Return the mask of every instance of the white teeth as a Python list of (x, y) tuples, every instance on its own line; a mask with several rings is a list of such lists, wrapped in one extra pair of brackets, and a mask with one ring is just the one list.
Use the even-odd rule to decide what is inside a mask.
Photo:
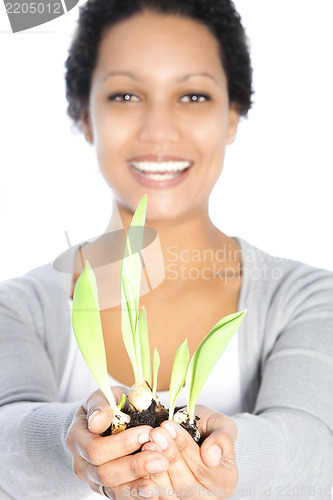
[[(156, 162), (146, 161), (140, 162), (135, 161), (130, 164), (135, 167), (137, 170), (141, 171), (158, 173), (159, 172), (179, 172), (186, 169), (191, 165), (191, 161), (178, 161)], [(167, 178), (164, 175), (163, 178)]]
[(172, 174), (148, 174), (138, 171), (139, 175), (148, 179), (154, 180), (157, 181), (165, 181), (178, 177), (183, 172), (176, 172)]

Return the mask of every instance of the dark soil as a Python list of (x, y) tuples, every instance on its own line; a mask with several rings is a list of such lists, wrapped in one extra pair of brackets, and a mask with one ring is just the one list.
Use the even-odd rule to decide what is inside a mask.
[[(148, 409), (138, 412), (133, 408), (123, 408), (122, 411), (132, 417), (129, 423), (126, 428), (130, 428), (135, 427), (141, 425), (148, 425), (154, 428), (159, 426), (163, 421), (168, 420), (169, 412), (159, 402), (158, 406), (153, 399), (152, 402)], [(195, 440), (197, 424), (196, 423), (199, 419), (196, 415), (195, 419), (195, 428), (190, 424), (188, 419), (183, 423), (180, 424), (192, 437)], [(102, 435), (100, 436), (107, 436), (111, 435), (111, 425)], [(199, 438), (201, 439), (197, 442), (200, 447), (203, 441), (202, 437)], [(175, 413), (182, 408), (180, 407), (175, 407)]]
[(186, 421), (180, 424), (191, 436), (197, 443), (200, 447), (204, 439), (203, 438), (200, 434), (200, 437), (198, 441), (196, 437), (197, 433), (197, 422), (200, 418), (197, 416), (195, 416), (195, 421), (194, 423), (195, 427), (192, 426), (189, 421), (189, 416)]
[(129, 428), (141, 425), (148, 425), (152, 427), (158, 427), (159, 425), (157, 418), (156, 409), (157, 405), (155, 400), (152, 400), (152, 402), (148, 409), (140, 412), (130, 409), (129, 413), (132, 418), (126, 428)]

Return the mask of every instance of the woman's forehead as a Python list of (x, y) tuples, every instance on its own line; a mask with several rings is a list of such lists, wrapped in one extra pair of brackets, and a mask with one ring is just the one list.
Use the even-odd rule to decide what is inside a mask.
[(108, 29), (100, 43), (96, 72), (100, 78), (105, 78), (107, 73), (118, 72), (127, 72), (140, 78), (148, 69), (150, 73), (155, 70), (162, 76), (161, 72), (165, 71), (166, 76), (171, 76), (173, 68), (175, 72), (174, 78), (184, 78), (190, 74), (209, 74), (221, 79), (223, 70), (220, 58), (219, 46), (217, 40), (205, 25), (194, 20), (173, 15), (167, 15), (150, 12), (145, 12), (132, 17)]

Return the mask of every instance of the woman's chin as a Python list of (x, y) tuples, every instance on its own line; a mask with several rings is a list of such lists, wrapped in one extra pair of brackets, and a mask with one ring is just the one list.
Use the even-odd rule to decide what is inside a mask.
[(179, 200), (179, 197), (154, 192), (144, 191), (137, 192), (133, 197), (133, 193), (127, 197), (114, 191), (116, 202), (119, 208), (123, 208), (133, 214), (138, 204), (142, 197), (146, 194), (148, 195), (146, 216), (147, 224), (160, 223), (167, 223), (172, 221), (177, 222), (191, 218), (191, 214), (197, 212), (193, 202), (193, 196), (186, 204), (186, 199)]
[(187, 217), (189, 215), (187, 210), (183, 207), (176, 207), (174, 206), (169, 208), (167, 207), (156, 206), (152, 203), (148, 209), (147, 205), (147, 222), (150, 223), (162, 223), (160, 224), (171, 222), (178, 222), (182, 219)]

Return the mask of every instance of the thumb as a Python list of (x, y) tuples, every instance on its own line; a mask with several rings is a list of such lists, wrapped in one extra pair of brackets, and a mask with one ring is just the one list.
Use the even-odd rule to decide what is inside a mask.
[(226, 459), (231, 455), (234, 454), (234, 442), (232, 438), (227, 434), (222, 431), (214, 431), (210, 436), (205, 439), (200, 448), (201, 457), (206, 466), (211, 467), (216, 467), (220, 465)]
[[(88, 423), (88, 429), (95, 434), (100, 434), (106, 431), (112, 424), (114, 414), (105, 396), (101, 390), (97, 390), (88, 398), (82, 406), (86, 412)], [(128, 388), (119, 386), (111, 388), (116, 402), (119, 402), (123, 393), (127, 394)]]

